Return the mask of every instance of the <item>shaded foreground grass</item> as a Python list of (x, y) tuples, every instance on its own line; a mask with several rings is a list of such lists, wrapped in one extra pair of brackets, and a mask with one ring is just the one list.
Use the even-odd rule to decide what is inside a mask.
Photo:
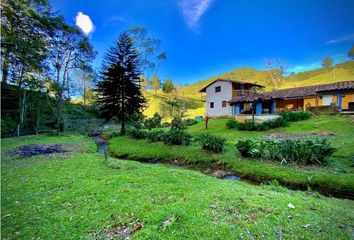
[[(2, 239), (30, 239), (34, 238), (49, 239), (69, 239), (90, 238), (90, 236), (104, 236), (105, 230), (118, 226), (128, 226), (133, 222), (140, 222), (142, 226), (133, 233), (132, 239), (141, 239), (277, 239), (281, 228), (285, 239), (347, 239), (353, 236), (354, 209), (352, 201), (328, 198), (303, 192), (290, 191), (279, 187), (255, 186), (240, 182), (219, 180), (194, 171), (157, 165), (142, 164), (137, 162), (119, 160), (111, 158), (105, 162), (103, 156), (92, 152), (93, 142), (84, 137), (60, 137), (54, 138), (40, 137), (21, 138), (21, 142), (25, 144), (43, 142), (64, 142), (68, 144), (81, 142), (86, 151), (69, 156), (66, 160), (57, 155), (32, 157), (30, 165), (21, 165), (11, 164), (16, 156), (10, 156), (3, 151), (1, 216), (2, 222)], [(176, 220), (166, 227), (162, 228), (162, 223), (171, 218), (172, 215)], [(14, 139), (4, 139), (2, 143), (7, 150)], [(296, 208), (288, 208), (290, 202)], [(19, 141), (16, 145), (22, 145)]]

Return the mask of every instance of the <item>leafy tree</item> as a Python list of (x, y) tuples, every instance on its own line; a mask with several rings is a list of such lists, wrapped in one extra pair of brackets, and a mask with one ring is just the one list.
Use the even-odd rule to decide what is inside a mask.
[(92, 101), (94, 96), (92, 89), (92, 85), (93, 85), (96, 78), (96, 76), (93, 69), (91, 67), (87, 66), (78, 71), (77, 77), (78, 81), (77, 86), (78, 90), (82, 93), (83, 100), (83, 104), (85, 105)]
[(90, 68), (90, 62), (92, 62), (95, 57), (96, 53), (93, 48), (88, 39), (78, 28), (67, 25), (65, 22), (61, 21), (58, 26), (61, 26), (52, 33), (53, 36), (50, 40), (50, 51), (48, 60), (55, 77), (52, 79), (51, 88), (55, 94), (56, 100), (56, 105), (53, 109), (55, 115), (58, 128), (61, 128), (63, 124), (63, 105), (65, 100), (70, 98), (71, 91), (70, 91), (72, 83), (75, 78), (70, 75), (76, 72), (74, 71), (80, 69), (84, 71)]
[[(20, 134), (20, 128), (24, 125), (27, 106), (27, 90), (33, 82), (33, 76), (39, 77), (45, 74), (45, 62), (48, 48), (47, 41), (50, 36), (50, 31), (56, 27), (55, 23), (59, 17), (52, 13), (49, 5), (47, 1), (35, 0), (5, 0), (2, 2), (1, 29), (1, 42), (2, 40), (1, 57), (2, 80), (5, 84), (9, 80), (17, 85), (19, 90), (19, 109), (18, 134)], [(39, 81), (35, 84), (43, 83), (43, 81)]]
[(282, 84), (284, 79), (284, 75), (286, 71), (287, 67), (287, 64), (283, 59), (279, 58), (275, 58), (271, 59), (266, 59), (265, 62), (265, 66), (267, 74), (269, 78), (268, 83), (275, 89), (279, 89), (279, 88)]
[(322, 66), (328, 71), (331, 66), (332, 66), (333, 62), (332, 58), (328, 57), (325, 57), (322, 62)]
[(140, 80), (139, 57), (138, 53), (133, 44), (131, 37), (126, 33), (122, 33), (114, 43), (114, 46), (109, 48), (104, 58), (101, 74), (101, 80), (98, 84), (98, 88), (100, 108), (102, 114), (107, 120), (115, 118), (119, 119), (121, 122), (121, 133), (125, 134), (125, 126), (128, 119), (135, 114), (140, 113), (145, 103), (145, 99), (138, 84)]
[(167, 79), (166, 79), (163, 84), (162, 89), (164, 93), (171, 93), (174, 89), (175, 88), (173, 82), (171, 80)]
[(157, 96), (157, 92), (161, 87), (161, 81), (156, 75), (152, 77), (151, 84), (152, 87), (155, 92), (155, 96)]
[(148, 31), (145, 27), (138, 26), (134, 26), (128, 30), (128, 33), (133, 40), (137, 50), (139, 53), (141, 61), (141, 66), (143, 74), (149, 82), (152, 75), (156, 75), (160, 66), (161, 62), (166, 60), (167, 56), (166, 52), (160, 51), (160, 49), (162, 42), (159, 38), (153, 38), (149, 36)]
[(353, 61), (354, 59), (354, 43), (351, 48), (348, 52), (348, 57), (352, 59)]

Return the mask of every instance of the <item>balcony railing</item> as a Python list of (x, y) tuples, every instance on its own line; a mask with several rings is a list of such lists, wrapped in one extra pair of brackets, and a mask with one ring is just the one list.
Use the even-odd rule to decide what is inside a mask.
[(238, 96), (256, 96), (258, 93), (253, 90), (233, 90), (232, 93), (233, 97)]

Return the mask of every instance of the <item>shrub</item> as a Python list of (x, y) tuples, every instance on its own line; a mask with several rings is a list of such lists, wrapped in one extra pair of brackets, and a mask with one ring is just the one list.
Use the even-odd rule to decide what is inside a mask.
[(168, 145), (189, 145), (192, 139), (192, 136), (188, 133), (184, 131), (180, 130), (172, 130), (164, 133), (162, 138), (164, 143)]
[(248, 139), (244, 140), (240, 140), (236, 143), (236, 147), (237, 149), (240, 153), (242, 157), (244, 157), (249, 158), (254, 156), (258, 151), (258, 150), (256, 147), (256, 142), (252, 140)]
[(311, 116), (310, 112), (306, 111), (295, 111), (297, 112), (291, 111), (287, 111), (283, 113), (282, 114), (283, 118), (287, 121), (301, 121), (309, 119)]
[(241, 131), (263, 131), (275, 128), (288, 126), (288, 122), (283, 118), (275, 118), (277, 119), (267, 121), (260, 123), (255, 123), (254, 124), (252, 120), (247, 120), (244, 122), (238, 122), (232, 119), (227, 122), (227, 128), (236, 128)]
[(212, 151), (216, 153), (222, 152), (224, 148), (224, 145), (226, 140), (223, 138), (205, 133), (203, 134), (199, 135), (197, 139), (201, 144), (203, 149)]
[(163, 122), (161, 125), (161, 127), (165, 127), (163, 128), (167, 127), (171, 127), (171, 123), (167, 122)]
[(274, 140), (261, 140), (257, 141), (248, 139), (249, 140), (242, 140), (237, 142), (236, 147), (240, 152), (242, 157), (259, 157), (278, 161), (282, 163), (298, 163), (308, 165), (313, 164), (318, 165), (322, 165), (326, 163), (327, 158), (333, 154), (336, 149), (331, 146), (327, 139), (296, 139)]
[(163, 140), (163, 136), (165, 132), (163, 130), (159, 129), (154, 129), (146, 133), (146, 138), (150, 140), (152, 142), (156, 142), (161, 141)]
[(330, 143), (327, 139), (322, 138), (318, 138), (313, 141), (313, 149), (314, 153), (313, 154), (315, 158), (313, 162), (310, 163), (317, 164), (315, 163), (321, 164), (325, 162), (329, 156), (331, 156), (336, 150), (336, 148), (332, 147)]
[(184, 121), (183, 119), (184, 126), (191, 126), (197, 124), (197, 121), (194, 119), (185, 119)]
[(276, 118), (276, 119), (263, 122), (255, 125), (256, 130), (261, 131), (263, 131), (275, 128), (283, 127), (288, 126), (289, 123), (283, 118)]
[(184, 122), (181, 117), (174, 117), (171, 122), (171, 131), (176, 131), (184, 129), (186, 129), (185, 123)]
[(234, 119), (229, 119), (226, 124), (226, 127), (229, 129), (237, 128), (238, 124), (238, 122)]
[(146, 137), (146, 132), (140, 129), (136, 128), (130, 128), (129, 130), (128, 128), (127, 134), (131, 137), (137, 139), (145, 139)]
[(144, 122), (144, 124), (145, 128), (150, 129), (157, 128), (161, 127), (162, 116), (157, 113), (155, 113), (152, 118), (147, 118)]
[(241, 131), (253, 131), (257, 130), (256, 125), (256, 123), (253, 123), (253, 121), (248, 120), (244, 122), (237, 122), (237, 129)]
[(139, 113), (135, 113), (130, 117), (129, 122), (129, 126), (130, 124), (133, 128), (140, 129), (144, 127), (145, 116), (143, 114)]

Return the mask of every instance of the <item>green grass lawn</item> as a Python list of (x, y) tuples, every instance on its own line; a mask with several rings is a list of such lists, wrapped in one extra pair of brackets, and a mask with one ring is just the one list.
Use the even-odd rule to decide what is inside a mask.
[[(306, 192), (291, 191), (277, 186), (254, 186), (243, 182), (222, 180), (210, 177), (196, 171), (159, 165), (144, 164), (132, 161), (125, 161), (112, 158), (105, 162), (102, 155), (93, 152), (94, 144), (90, 139), (80, 136), (47, 137), (43, 136), (2, 139), (2, 169), (1, 173), (2, 187), (1, 215), (2, 239), (102, 239), (114, 230), (125, 228), (134, 229), (132, 239), (277, 239), (281, 228), (285, 239), (348, 239), (353, 237), (354, 206), (352, 201), (329, 198)], [(65, 156), (58, 154), (21, 159), (10, 155), (8, 151), (14, 147), (34, 143), (63, 143), (69, 145), (81, 146), (80, 151)], [(288, 208), (290, 202), (296, 208)]]

